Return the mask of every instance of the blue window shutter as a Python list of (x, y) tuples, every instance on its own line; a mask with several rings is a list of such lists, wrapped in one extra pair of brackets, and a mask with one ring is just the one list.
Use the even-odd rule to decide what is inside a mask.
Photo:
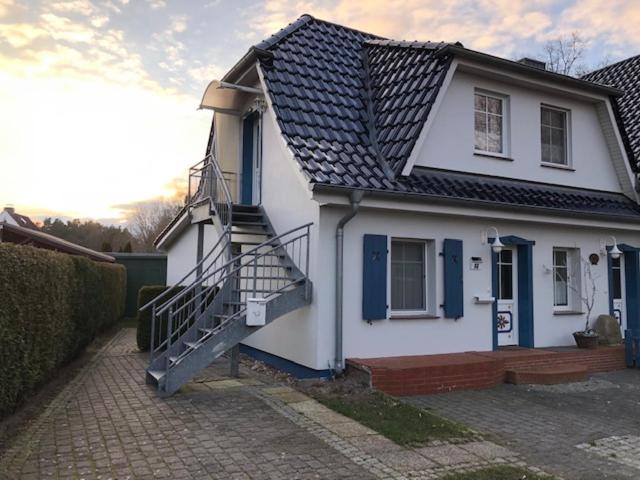
[(445, 239), (443, 244), (444, 272), (444, 316), (447, 318), (459, 318), (463, 316), (463, 304), (464, 300), (463, 293), (463, 244), (462, 240), (452, 239)]
[(387, 263), (388, 247), (387, 236), (380, 235), (364, 234), (363, 268), (363, 319), (368, 320), (378, 320), (387, 318)]
[(640, 310), (639, 306), (640, 294), (640, 278), (639, 255), (638, 251), (624, 251), (625, 273), (625, 291), (626, 295), (625, 299), (627, 314), (627, 328), (633, 330), (635, 335), (636, 330), (640, 329)]

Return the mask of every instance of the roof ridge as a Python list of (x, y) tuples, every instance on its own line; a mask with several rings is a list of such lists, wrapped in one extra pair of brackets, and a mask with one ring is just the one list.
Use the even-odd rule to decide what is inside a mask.
[(314, 17), (308, 14), (303, 14), (297, 19), (262, 41), (254, 45), (255, 48), (266, 50), (273, 47), (283, 39), (293, 33), (306, 24), (315, 19)]
[(367, 121), (366, 123), (368, 132), (369, 140), (379, 162), (383, 172), (389, 180), (395, 180), (396, 174), (385, 157), (380, 148), (378, 141), (378, 134), (375, 119), (375, 108), (373, 98), (370, 74), (370, 68), (367, 50), (363, 48), (361, 52), (364, 75), (364, 98), (367, 111)]
[(366, 40), (364, 43), (365, 46), (382, 46), (404, 48), (420, 48), (437, 50), (446, 46), (454, 45), (463, 47), (462, 43), (458, 42), (439, 42), (415, 40), (411, 41), (404, 40), (382, 39), (375, 39), (371, 40)]
[(333, 22), (315, 17), (313, 15), (305, 13), (303, 14), (297, 19), (262, 41), (255, 45), (253, 47), (266, 50), (271, 48), (278, 44), (282, 40), (295, 32), (299, 29), (312, 21), (314, 21), (364, 35), (382, 40), (387, 40), (386, 38), (372, 33), (357, 29)]

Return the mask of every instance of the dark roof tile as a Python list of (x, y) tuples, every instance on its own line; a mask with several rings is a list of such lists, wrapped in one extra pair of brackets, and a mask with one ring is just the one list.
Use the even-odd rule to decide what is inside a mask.
[[(273, 59), (261, 64), (264, 78), (283, 136), (310, 182), (334, 186), (416, 194), (446, 198), (574, 211), (639, 216), (640, 207), (623, 195), (573, 189), (464, 174), (416, 168), (410, 176), (400, 175), (412, 151), (439, 92), (452, 58), (446, 43), (393, 41), (305, 16), (256, 46), (271, 51)], [(612, 73), (596, 72), (588, 79), (610, 83), (621, 81), (616, 86), (637, 86), (640, 70), (640, 60), (635, 58), (627, 65), (613, 68)], [(623, 120), (639, 114), (638, 89), (622, 97), (619, 107)], [(635, 152), (640, 153), (640, 121), (635, 128), (629, 128), (629, 136)]]

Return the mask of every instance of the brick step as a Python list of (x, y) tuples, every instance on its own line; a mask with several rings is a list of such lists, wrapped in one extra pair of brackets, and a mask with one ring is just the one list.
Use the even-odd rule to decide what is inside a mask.
[(576, 364), (565, 364), (559, 365), (532, 368), (520, 367), (506, 370), (506, 382), (513, 384), (543, 384), (545, 385), (588, 381), (589, 373), (588, 366)]

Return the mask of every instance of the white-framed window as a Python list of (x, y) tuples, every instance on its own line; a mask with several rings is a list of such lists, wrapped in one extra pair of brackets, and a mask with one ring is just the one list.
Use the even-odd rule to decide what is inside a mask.
[(554, 309), (560, 311), (575, 310), (579, 309), (580, 276), (579, 269), (579, 252), (577, 249), (565, 248), (553, 248), (553, 301)]
[(540, 113), (541, 117), (541, 162), (544, 164), (564, 166), (570, 166), (569, 117), (570, 111), (546, 105), (541, 105)]
[(427, 298), (427, 242), (422, 240), (392, 238), (391, 243), (391, 273), (390, 277), (391, 295), (391, 311), (406, 313), (411, 312), (424, 312), (428, 311)]
[(622, 265), (621, 258), (619, 257), (617, 258), (611, 258), (612, 282), (612, 299), (623, 299), (622, 286)]
[(504, 248), (498, 255), (497, 265), (498, 283), (499, 287), (498, 296), (498, 300), (513, 300), (513, 250)]
[(508, 97), (503, 95), (488, 92), (481, 90), (476, 90), (474, 94), (474, 148), (475, 152), (499, 156), (507, 156), (508, 118)]

